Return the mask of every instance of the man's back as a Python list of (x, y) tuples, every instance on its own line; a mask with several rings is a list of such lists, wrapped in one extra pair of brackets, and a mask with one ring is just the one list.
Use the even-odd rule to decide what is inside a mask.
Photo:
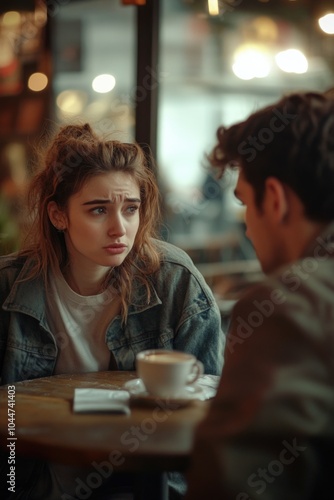
[(332, 483), (334, 471), (334, 277), (334, 246), (326, 244), (331, 233), (334, 239), (334, 223), (302, 259), (283, 268), (250, 291), (239, 301), (234, 310), (226, 348), (226, 363), (222, 376), (222, 382), (209, 416), (199, 428), (194, 460), (205, 458), (205, 473), (194, 475), (190, 483), (189, 499), (213, 498), (231, 500), (261, 499), (283, 500), (287, 490), (290, 494), (285, 500), (321, 500), (332, 497), (318, 490)]
[(187, 500), (207, 498), (227, 500), (321, 500), (333, 498), (334, 454), (334, 169), (334, 101), (321, 94), (301, 93), (284, 97), (278, 102), (254, 113), (244, 121), (227, 128), (220, 127), (217, 132), (218, 142), (210, 157), (212, 165), (223, 175), (226, 169), (237, 168), (239, 172), (235, 195), (245, 207), (245, 225), (263, 270), (269, 277), (244, 295), (234, 307), (227, 337), (225, 363), (218, 392), (206, 419), (200, 424), (195, 441), (193, 460), (188, 477), (189, 489)]

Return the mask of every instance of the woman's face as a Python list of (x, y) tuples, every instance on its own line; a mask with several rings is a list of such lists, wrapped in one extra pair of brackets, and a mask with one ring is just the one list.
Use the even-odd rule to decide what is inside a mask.
[(63, 213), (65, 224), (65, 240), (70, 262), (75, 262), (76, 268), (80, 265), (88, 267), (94, 266), (113, 267), (120, 265), (132, 249), (139, 226), (140, 189), (137, 183), (129, 174), (121, 172), (112, 172), (98, 175), (88, 180), (79, 192), (70, 197), (66, 213)]

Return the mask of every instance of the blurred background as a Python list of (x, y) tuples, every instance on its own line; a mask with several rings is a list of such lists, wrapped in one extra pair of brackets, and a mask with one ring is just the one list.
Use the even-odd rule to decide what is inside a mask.
[(183, 248), (189, 253), (212, 287), (224, 314), (241, 289), (262, 277), (252, 245), (244, 235), (242, 209), (233, 198), (234, 176), (217, 182), (207, 168), (205, 157), (215, 143), (215, 133), (220, 124), (228, 125), (245, 118), (252, 112), (289, 92), (302, 90), (327, 91), (334, 87), (334, 0), (24, 0), (1, 0), (0, 11), (0, 253), (4, 254), (19, 248), (25, 224), (24, 194), (35, 163), (34, 148), (56, 125), (76, 121), (89, 121), (98, 132), (126, 141), (136, 140), (152, 151), (162, 195), (164, 219), (161, 234), (163, 238)]

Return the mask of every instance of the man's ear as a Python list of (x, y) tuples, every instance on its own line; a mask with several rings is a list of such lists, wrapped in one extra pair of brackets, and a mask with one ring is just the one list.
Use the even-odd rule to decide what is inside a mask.
[(288, 193), (285, 186), (281, 181), (274, 177), (268, 177), (265, 182), (265, 200), (264, 198), (267, 213), (269, 213), (275, 222), (279, 223), (283, 223), (287, 218), (289, 211), (290, 206)]
[(57, 230), (62, 231), (66, 229), (67, 227), (67, 219), (65, 213), (61, 210), (59, 208), (56, 202), (52, 201), (48, 203), (47, 208), (49, 218), (52, 224)]

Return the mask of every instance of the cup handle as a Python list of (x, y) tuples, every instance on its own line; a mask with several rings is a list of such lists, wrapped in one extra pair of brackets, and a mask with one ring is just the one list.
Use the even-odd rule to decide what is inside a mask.
[(198, 360), (196, 360), (193, 365), (193, 369), (187, 381), (187, 384), (191, 384), (195, 382), (204, 372), (204, 366), (202, 362)]

